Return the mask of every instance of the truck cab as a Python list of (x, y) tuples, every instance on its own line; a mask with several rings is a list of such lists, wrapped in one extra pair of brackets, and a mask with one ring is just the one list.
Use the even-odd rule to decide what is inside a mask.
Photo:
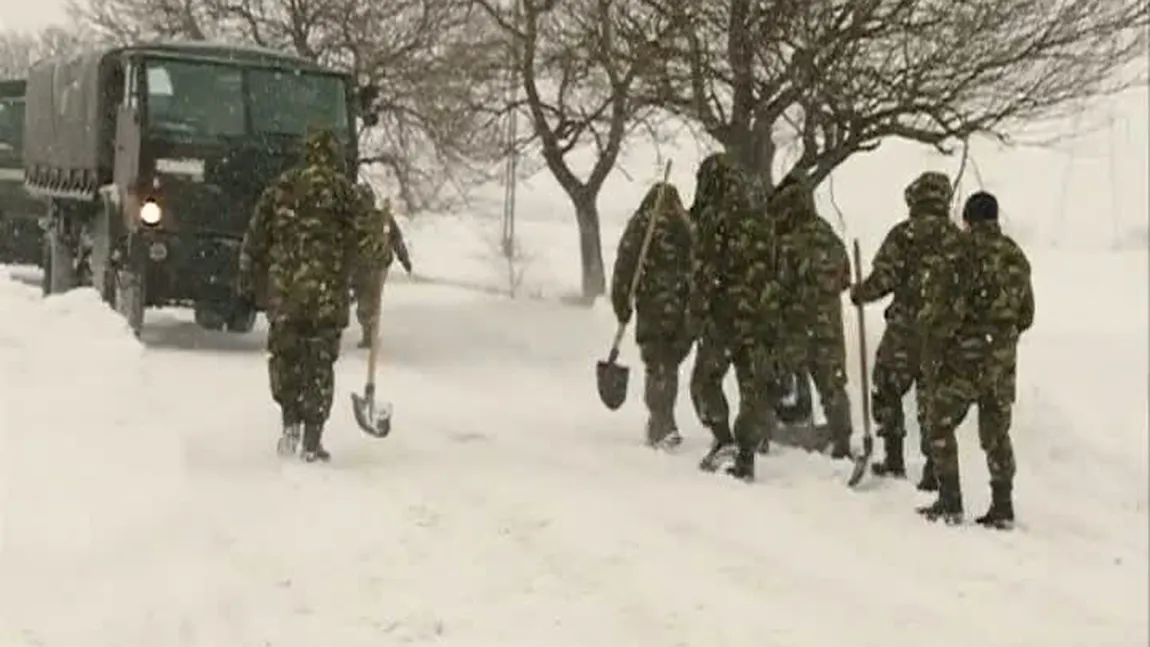
[(356, 168), (356, 112), (361, 99), (350, 76), (289, 55), (265, 49), (196, 43), (166, 43), (102, 50), (33, 67), (28, 79), (24, 169), (28, 190), (46, 199), (45, 294), (91, 284), (123, 315), (138, 335), (146, 307), (190, 306), (203, 327), (243, 332), (251, 329), (256, 312), (236, 298), (239, 248), (256, 202), (268, 183), (296, 163), (308, 127), (330, 128), (346, 146), (349, 174)]

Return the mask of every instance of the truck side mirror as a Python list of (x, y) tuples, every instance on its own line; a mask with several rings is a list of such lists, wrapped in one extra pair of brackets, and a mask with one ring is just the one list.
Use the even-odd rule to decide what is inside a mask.
[(359, 87), (357, 93), (358, 112), (362, 120), (365, 127), (374, 127), (380, 122), (380, 118), (375, 106), (381, 92), (380, 87), (374, 83), (368, 83)]
[(357, 98), (359, 111), (363, 114), (367, 114), (373, 111), (375, 104), (379, 97), (381, 91), (379, 86), (374, 83), (368, 83), (358, 87)]

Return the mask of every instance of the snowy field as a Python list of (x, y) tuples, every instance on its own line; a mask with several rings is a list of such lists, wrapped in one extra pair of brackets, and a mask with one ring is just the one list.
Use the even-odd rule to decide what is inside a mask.
[[(1103, 159), (1052, 152), (978, 153), (985, 184), (1001, 195), (1010, 224), (1033, 258), (1038, 306), (1037, 323), (1023, 341), (1014, 435), (1020, 466), (1015, 495), (1020, 527), (1012, 534), (926, 524), (910, 510), (927, 499), (908, 482), (869, 482), (857, 492), (843, 486), (848, 466), (783, 449), (760, 461), (758, 484), (747, 485), (694, 469), (709, 440), (682, 397), (679, 414), (686, 441), (678, 456), (656, 455), (642, 447), (641, 373), (633, 346), (623, 351), (633, 370), (629, 404), (607, 413), (594, 395), (593, 366), (609, 346), (614, 324), (606, 308), (580, 309), (553, 300), (578, 286), (576, 232), (565, 201), (541, 175), (522, 187), (522, 296), (517, 300), (445, 283), (504, 288), (506, 271), (497, 254), (498, 207), (408, 224), (419, 282), (396, 276), (385, 299), (381, 389), (396, 404), (395, 434), (381, 442), (356, 431), (346, 394), (361, 389), (366, 359), (349, 330), (337, 372), (337, 401), (326, 442), (335, 457), (329, 466), (283, 463), (273, 454), (279, 417), (268, 394), (262, 328), (242, 337), (201, 331), (184, 311), (150, 312), (142, 345), (88, 290), (41, 300), (32, 269), (0, 267), (0, 647), (378, 647), (390, 645), (512, 646), (999, 647), (1141, 647), (1148, 644), (1147, 353), (1146, 137), (1144, 118), (1115, 173)], [(955, 162), (886, 146), (842, 172), (835, 188), (850, 236), (860, 237), (868, 260), (885, 230), (902, 216), (901, 188), (925, 166), (954, 171)], [(601, 200), (608, 265), (621, 224), (658, 171), (654, 154), (637, 150), (628, 166), (635, 183), (617, 175)], [(981, 515), (989, 500), (984, 460), (971, 422), (959, 436), (968, 516)], [(698, 152), (685, 145), (674, 151), (675, 177), (689, 200)], [(881, 331), (881, 307), (867, 321), (872, 349)], [(852, 316), (847, 331), (852, 363), (857, 336)]]

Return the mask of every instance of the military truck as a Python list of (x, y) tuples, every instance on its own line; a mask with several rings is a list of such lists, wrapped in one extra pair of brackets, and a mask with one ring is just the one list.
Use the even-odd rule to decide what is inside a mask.
[(44, 210), (42, 202), (34, 199), (25, 191), (22, 157), (24, 133), (24, 104), (25, 80), (0, 80), (0, 263), (36, 264), (40, 261), (42, 234), (40, 219)]
[(46, 198), (43, 293), (54, 294), (82, 286), (93, 286), (139, 335), (146, 307), (193, 307), (197, 324), (209, 329), (243, 332), (251, 330), (257, 312), (236, 297), (239, 249), (255, 203), (267, 184), (296, 161), (308, 126), (332, 128), (346, 145), (349, 174), (356, 168), (356, 113), (372, 104), (378, 89), (357, 90), (350, 76), (286, 54), (266, 49), (193, 42), (169, 42), (95, 50), (34, 65), (27, 78), (24, 169), (28, 192)]

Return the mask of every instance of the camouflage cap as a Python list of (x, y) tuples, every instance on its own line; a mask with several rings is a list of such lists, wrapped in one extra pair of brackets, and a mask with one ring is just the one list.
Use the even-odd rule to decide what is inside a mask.
[(935, 171), (923, 172), (904, 190), (904, 197), (908, 206), (918, 206), (926, 204), (930, 204), (946, 206), (950, 204), (953, 196), (953, 188), (948, 177), (943, 173)]

